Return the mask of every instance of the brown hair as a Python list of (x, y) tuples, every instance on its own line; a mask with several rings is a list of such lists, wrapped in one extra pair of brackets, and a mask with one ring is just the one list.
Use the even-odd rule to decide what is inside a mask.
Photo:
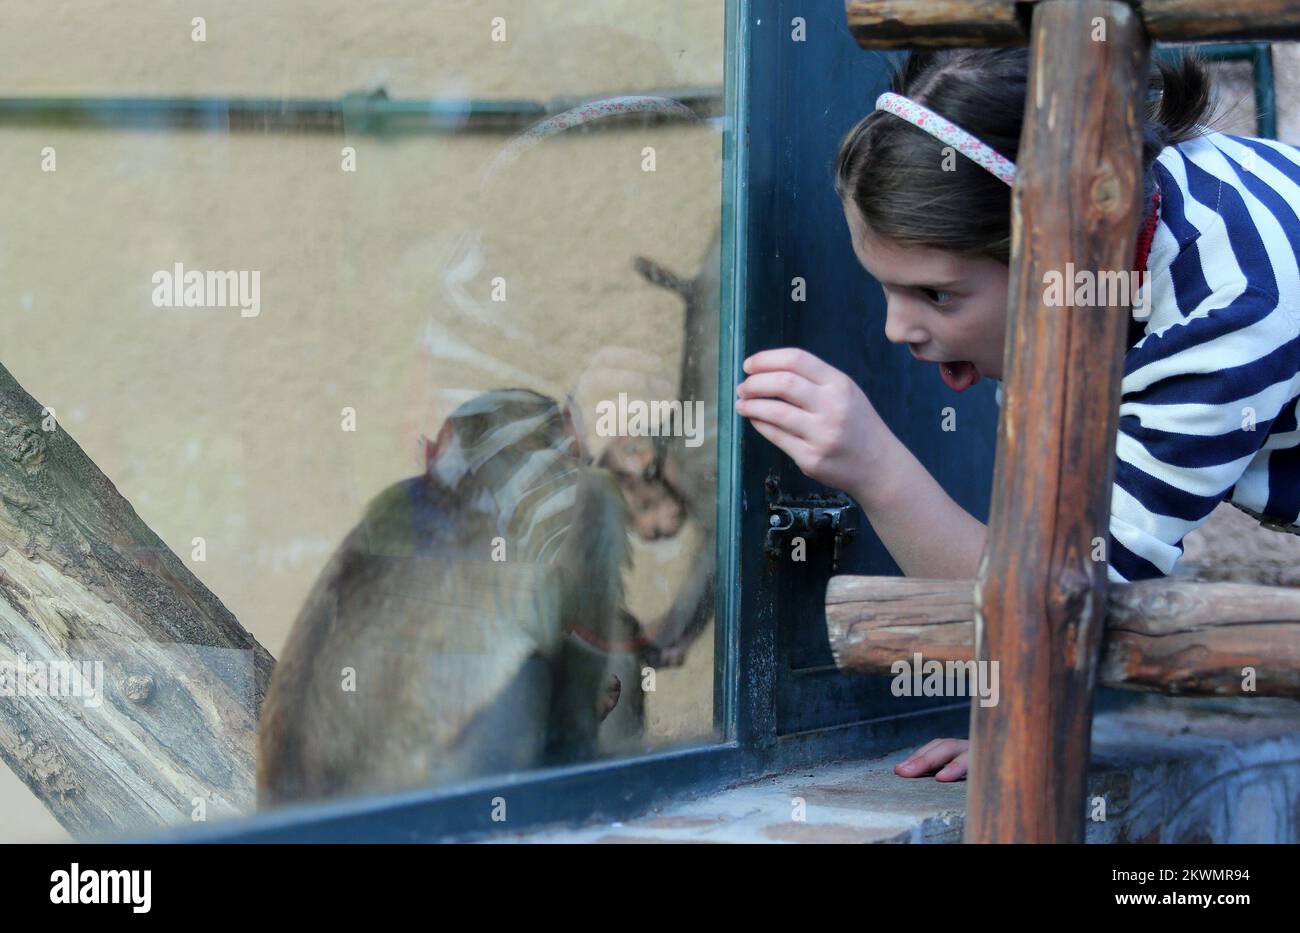
[[(850, 197), (873, 234), (900, 244), (929, 246), (970, 256), (990, 257), (1009, 265), (1011, 241), (1011, 187), (971, 160), (961, 156), (943, 170), (945, 143), (896, 116), (875, 110), (860, 121), (843, 137), (836, 160), (834, 187), (842, 200)], [(1017, 157), (1027, 85), (1028, 49), (956, 49), (911, 53), (892, 77), (890, 90), (931, 108), (1014, 162)], [(1210, 102), (1210, 79), (1201, 59), (1185, 53), (1174, 59), (1153, 58), (1148, 85), (1147, 113), (1142, 135), (1144, 203), (1149, 203), (1155, 188), (1153, 164), (1161, 149), (1197, 136)]]

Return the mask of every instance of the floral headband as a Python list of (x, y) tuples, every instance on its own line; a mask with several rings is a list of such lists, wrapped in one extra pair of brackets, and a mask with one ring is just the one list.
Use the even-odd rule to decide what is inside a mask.
[(1016, 175), (1016, 165), (972, 135), (923, 105), (895, 93), (886, 92), (877, 97), (876, 108), (893, 114), (913, 124), (951, 146), (1009, 185), (1013, 185)]

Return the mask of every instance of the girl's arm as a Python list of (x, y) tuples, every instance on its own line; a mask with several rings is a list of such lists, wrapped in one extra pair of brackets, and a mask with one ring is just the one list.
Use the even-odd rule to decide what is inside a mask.
[(954, 502), (902, 442), (889, 430), (859, 387), (844, 374), (803, 350), (785, 348), (761, 352), (744, 361), (744, 370), (750, 376), (737, 387), (737, 412), (750, 420), (757, 431), (789, 455), (807, 476), (848, 493), (860, 504), (883, 543), (906, 575), (950, 579), (974, 579), (985, 542), (986, 527)]
[(943, 579), (975, 579), (986, 539), (987, 528), (954, 501), (909, 450), (891, 432), (890, 437), (896, 446), (894, 466), (876, 475), (865, 477), (858, 487), (846, 490), (862, 507), (874, 529), (895, 561), (907, 576)]
[[(849, 493), (863, 508), (877, 534), (907, 576), (972, 580), (976, 575), (986, 536), (986, 527), (958, 506), (882, 421), (860, 388), (842, 373), (803, 350), (781, 349), (759, 353), (744, 361), (744, 371), (750, 376), (737, 387), (737, 412), (750, 420), (756, 430), (790, 456), (807, 476)], [(936, 781), (957, 781), (967, 775), (969, 743), (963, 739), (935, 739), (894, 767), (899, 777), (916, 778), (937, 770)]]

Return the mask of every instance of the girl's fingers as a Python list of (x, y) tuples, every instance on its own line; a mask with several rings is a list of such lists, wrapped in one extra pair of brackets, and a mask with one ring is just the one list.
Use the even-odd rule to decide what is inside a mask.
[(915, 751), (901, 762), (895, 765), (895, 773), (906, 776), (911, 776), (915, 773), (919, 773), (919, 758), (936, 745), (946, 739), (936, 738)]
[(736, 411), (753, 422), (761, 421), (766, 422), (802, 440), (806, 440), (812, 428), (811, 422), (812, 416), (806, 411), (781, 400), (757, 398), (748, 398), (736, 401)]
[(909, 756), (909, 760), (918, 756), (928, 751), (939, 744), (951, 740), (944, 738), (935, 738), (918, 749)]
[(757, 431), (794, 460), (797, 464), (801, 462), (806, 462), (812, 451), (811, 447), (801, 439), (768, 422), (754, 419), (750, 422)]
[(946, 765), (965, 752), (968, 746), (967, 740), (951, 739), (937, 739), (925, 746), (895, 768), (896, 773), (905, 776), (918, 776), (927, 774)]
[(780, 348), (756, 353), (745, 360), (743, 364), (744, 371), (749, 374), (786, 370), (793, 372), (818, 385), (824, 384), (840, 372), (812, 354), (797, 348)]
[(958, 780), (966, 775), (968, 770), (968, 752), (963, 752), (936, 774), (936, 780), (947, 782)]
[(814, 410), (817, 386), (802, 376), (789, 371), (758, 372), (745, 380), (737, 387), (738, 398), (779, 398), (808, 411)]

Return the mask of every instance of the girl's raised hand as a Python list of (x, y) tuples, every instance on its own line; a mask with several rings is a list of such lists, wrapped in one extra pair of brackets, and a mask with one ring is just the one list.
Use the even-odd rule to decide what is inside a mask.
[(860, 388), (848, 376), (808, 352), (794, 347), (762, 351), (744, 360), (743, 369), (749, 376), (737, 386), (736, 412), (749, 419), (757, 431), (790, 456), (805, 476), (858, 497), (884, 472), (900, 442), (886, 426)]

